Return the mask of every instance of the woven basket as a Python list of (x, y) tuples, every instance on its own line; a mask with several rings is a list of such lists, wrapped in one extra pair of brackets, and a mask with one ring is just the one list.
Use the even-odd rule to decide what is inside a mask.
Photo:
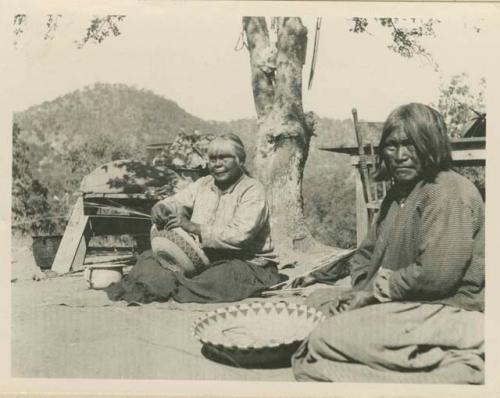
[(45, 235), (43, 236), (32, 236), (33, 241), (32, 246), (33, 253), (36, 264), (39, 268), (43, 270), (51, 268), (54, 260), (61, 241), (63, 236), (59, 235)]
[(192, 333), (203, 345), (204, 352), (212, 359), (239, 367), (262, 367), (289, 366), (291, 357), (301, 343), (309, 334), (325, 317), (322, 313), (304, 305), (300, 305), (281, 302), (273, 302), (271, 303), (261, 303), (243, 304), (219, 309), (205, 314), (193, 323)]
[(159, 257), (171, 265), (172, 267), (181, 271), (188, 277), (199, 274), (209, 266), (209, 260), (197, 242), (186, 232), (180, 228), (176, 228), (169, 230), (158, 230), (154, 225), (151, 230), (151, 246), (154, 253)]

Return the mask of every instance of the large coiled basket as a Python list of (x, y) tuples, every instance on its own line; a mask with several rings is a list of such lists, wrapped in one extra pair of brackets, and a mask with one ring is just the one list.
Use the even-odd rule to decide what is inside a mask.
[(309, 334), (325, 317), (322, 313), (304, 305), (292, 304), (284, 302), (259, 303), (237, 305), (219, 309), (205, 314), (194, 322), (192, 330), (193, 335), (203, 344), (203, 352), (211, 359), (238, 367), (263, 368), (289, 366), (291, 357), (301, 343)]

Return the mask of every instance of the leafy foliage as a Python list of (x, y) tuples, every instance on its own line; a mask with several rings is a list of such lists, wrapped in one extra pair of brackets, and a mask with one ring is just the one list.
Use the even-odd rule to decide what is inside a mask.
[(118, 23), (122, 21), (125, 17), (125, 15), (105, 15), (107, 16), (95, 17), (93, 18), (88, 28), (87, 28), (85, 36), (79, 41), (75, 41), (77, 48), (81, 49), (90, 41), (99, 44), (111, 35), (115, 37), (119, 36), (121, 33), (118, 27)]
[(14, 41), (14, 47), (16, 47), (18, 43), (18, 41), (24, 32), (26, 25), (27, 19), (27, 15), (25, 14), (16, 14), (14, 17), (13, 23), (14, 29), (13, 27)]
[(171, 144), (167, 146), (157, 155), (153, 161), (153, 164), (170, 166), (174, 166), (180, 168), (199, 169), (203, 169), (207, 166), (206, 155), (208, 145), (216, 136), (212, 134), (203, 134), (196, 130), (194, 134), (188, 135), (182, 131), (181, 131)]
[[(320, 150), (321, 147), (351, 147), (357, 145), (352, 120), (335, 120), (323, 118), (318, 118), (315, 130), (317, 135), (313, 139), (309, 154), (309, 159), (306, 165), (303, 184), (304, 208), (308, 225), (315, 238), (328, 245), (345, 248), (355, 247), (356, 242), (356, 217), (355, 170), (351, 165), (349, 155), (339, 154)], [(366, 143), (373, 142), (376, 146), (381, 132), (376, 124), (363, 123), (363, 135)]]
[[(476, 90), (473, 90), (467, 74), (463, 73), (452, 77), (449, 81), (441, 86), (440, 95), (437, 105), (433, 104), (442, 114), (445, 119), (450, 137), (455, 138), (463, 137), (470, 122), (477, 117), (477, 113), (481, 114), (485, 112), (485, 98), (486, 82), (484, 78), (481, 79)], [(485, 194), (485, 172), (484, 167), (472, 167), (464, 166), (456, 170), (471, 180), (481, 192), (484, 198)]]
[(52, 233), (55, 228), (55, 222), (50, 219), (51, 211), (48, 201), (48, 189), (38, 180), (33, 178), (30, 167), (31, 150), (29, 146), (20, 139), (20, 128), (14, 123), (12, 132), (13, 136), (13, 162), (12, 173), (13, 177), (12, 190), (12, 221), (14, 229), (25, 233), (30, 232), (37, 234), (40, 233)]
[(46, 32), (44, 35), (44, 40), (53, 40), (55, 36), (55, 33), (59, 25), (59, 22), (62, 17), (62, 14), (50, 14), (47, 16), (46, 27)]
[(486, 82), (484, 78), (480, 80), (479, 85), (475, 91), (472, 88), (467, 74), (463, 73), (461, 74), (452, 76), (450, 80), (441, 86), (439, 99), (436, 108), (441, 112), (444, 117), (451, 137), (455, 138), (462, 137), (465, 132), (465, 128), (469, 122), (477, 116), (477, 112), (482, 114), (485, 110), (485, 98)]
[[(124, 19), (126, 15), (105, 15), (101, 16), (94, 16), (86, 30), (84, 37), (80, 40), (73, 41), (78, 49), (82, 49), (88, 42), (92, 42), (95, 44), (99, 44), (109, 37), (116, 37), (121, 35), (121, 32), (118, 26)], [(53, 40), (63, 14), (48, 14), (46, 16), (44, 40)], [(14, 47), (16, 47), (25, 30), (27, 22), (27, 14), (16, 14), (13, 21)]]
[[(415, 56), (420, 56), (424, 58), (437, 70), (438, 66), (431, 55), (420, 42), (422, 38), (429, 37), (435, 37), (434, 25), (440, 22), (438, 19), (430, 18), (426, 20), (413, 18), (404, 19), (394, 18), (373, 18), (377, 22), (383, 27), (391, 30), (392, 43), (387, 46), (388, 49), (406, 58), (412, 58)], [(353, 25), (349, 30), (354, 33), (367, 33), (369, 24), (368, 18), (352, 17)]]

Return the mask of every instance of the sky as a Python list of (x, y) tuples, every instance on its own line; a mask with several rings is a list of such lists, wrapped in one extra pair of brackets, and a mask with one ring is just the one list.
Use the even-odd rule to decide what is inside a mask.
[[(14, 111), (19, 111), (97, 82), (121, 83), (150, 90), (176, 102), (189, 113), (208, 120), (229, 120), (255, 116), (250, 80), (249, 54), (246, 48), (236, 52), (235, 48), (241, 29), (241, 12), (220, 12), (213, 6), (193, 13), (193, 8), (177, 6), (167, 10), (147, 6), (127, 15), (120, 24), (121, 36), (109, 38), (99, 45), (90, 42), (82, 49), (77, 49), (74, 41), (82, 38), (93, 13), (71, 9), (62, 11), (59, 27), (52, 40), (44, 40), (46, 15), (50, 10), (37, 9), (28, 15), (25, 30), (12, 53), (13, 61), (10, 65), (16, 77), (15, 92), (11, 102)], [(382, 121), (392, 109), (405, 102), (437, 103), (440, 86), (448, 81), (453, 74), (468, 73), (473, 89), (486, 73), (482, 59), (489, 51), (484, 36), (488, 25), (479, 14), (458, 18), (454, 17), (440, 18), (441, 22), (435, 26), (436, 38), (423, 39), (422, 43), (441, 67), (437, 73), (428, 62), (420, 58), (406, 59), (386, 48), (391, 42), (390, 31), (379, 26), (370, 18), (369, 34), (354, 34), (348, 30), (352, 25), (347, 12), (337, 13), (329, 10), (320, 13), (309, 10), (303, 14), (303, 21), (309, 31), (308, 51), (303, 73), (304, 83), (303, 99), (305, 110), (312, 110), (322, 117), (349, 118), (353, 107), (357, 108), (361, 119)], [(312, 90), (307, 89), (314, 39), (316, 16), (322, 16), (318, 56)]]

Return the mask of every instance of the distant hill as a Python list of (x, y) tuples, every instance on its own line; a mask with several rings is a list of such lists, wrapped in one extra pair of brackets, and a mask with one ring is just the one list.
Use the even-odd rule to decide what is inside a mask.
[(95, 139), (109, 138), (128, 142), (130, 146), (140, 150), (149, 143), (171, 141), (182, 128), (187, 133), (192, 133), (197, 130), (215, 132), (216, 127), (214, 123), (207, 122), (186, 112), (174, 102), (157, 95), (150, 91), (136, 89), (122, 84), (103, 84), (99, 83), (71, 93), (15, 114), (14, 119), (21, 129), (24, 138), (29, 142), (40, 145), (49, 142), (52, 149), (56, 152), (70, 142), (75, 145)]
[[(98, 83), (14, 114), (14, 121), (19, 128), (18, 143), (26, 146), (25, 156), (31, 176), (47, 189), (49, 202), (53, 213), (67, 212), (72, 201), (67, 199), (77, 188), (82, 178), (97, 167), (112, 160), (129, 158), (140, 160), (145, 158), (147, 144), (173, 141), (179, 132), (190, 134), (196, 132), (216, 134), (234, 132), (240, 136), (247, 147), (250, 172), (253, 168), (252, 158), (255, 151), (257, 125), (256, 119), (250, 118), (227, 122), (207, 121), (190, 114), (174, 102), (147, 90), (138, 89), (121, 84), (108, 84)], [(317, 122), (316, 135), (312, 140), (304, 181), (305, 213), (310, 215), (313, 230), (317, 229), (317, 223), (332, 222), (331, 214), (345, 214), (350, 225), (354, 223), (352, 169), (346, 156), (333, 154), (318, 150), (320, 146), (351, 145), (355, 143), (352, 121), (321, 118)], [(339, 211), (339, 204), (335, 198), (346, 194), (347, 210)], [(335, 243), (323, 230), (324, 242)], [(65, 197), (65, 204), (60, 202)]]

